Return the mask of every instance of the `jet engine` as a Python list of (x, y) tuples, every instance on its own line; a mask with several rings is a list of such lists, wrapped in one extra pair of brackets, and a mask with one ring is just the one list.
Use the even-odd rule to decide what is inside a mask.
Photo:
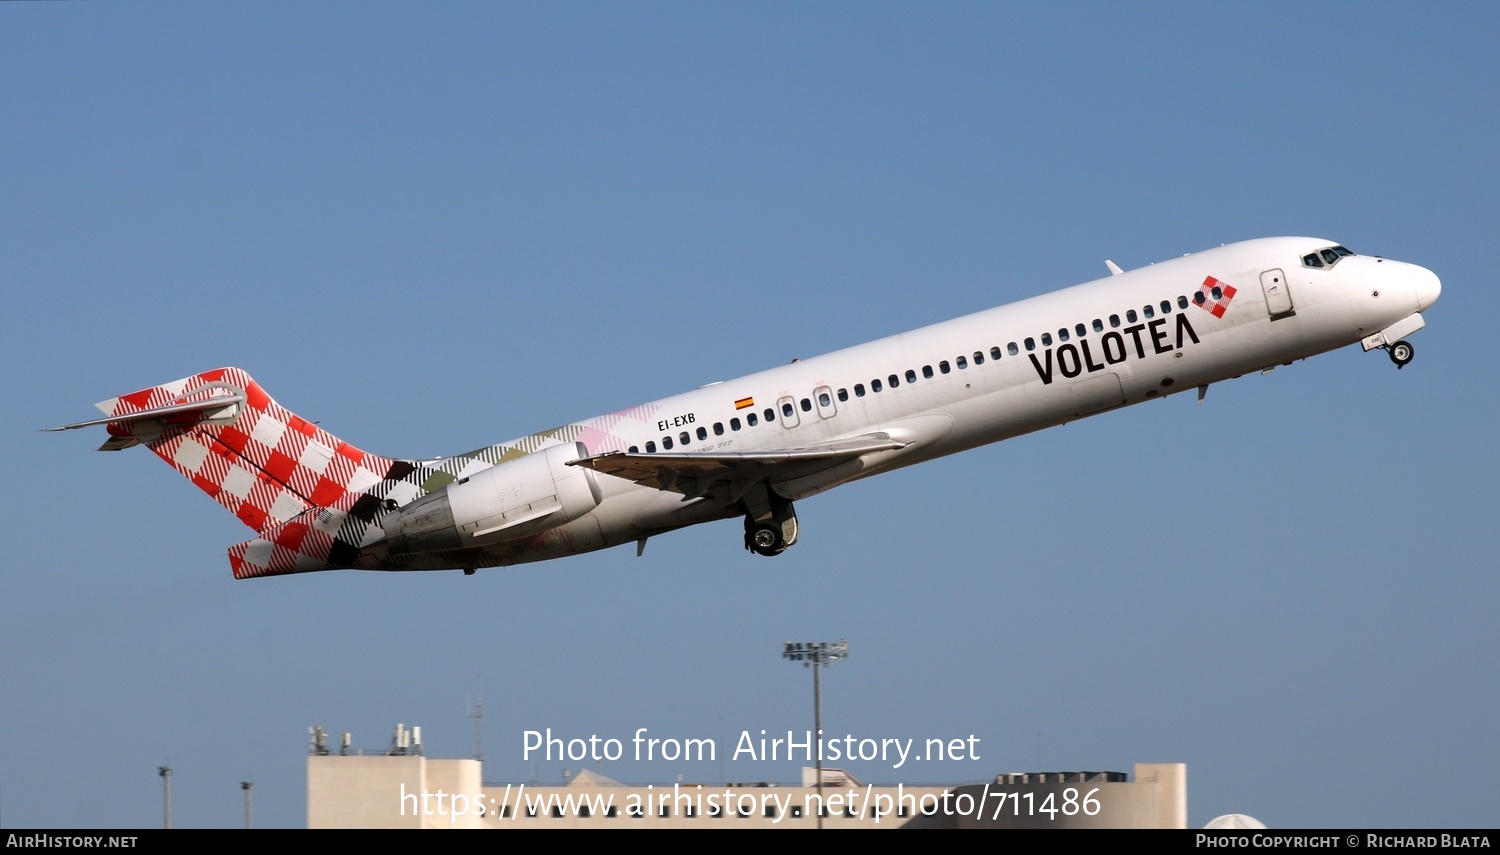
[(566, 464), (587, 455), (586, 447), (577, 442), (558, 445), (497, 465), (447, 485), (387, 514), (381, 521), (391, 554), (421, 553), (468, 548), (517, 539), (560, 526), (593, 510), (603, 498), (593, 470)]

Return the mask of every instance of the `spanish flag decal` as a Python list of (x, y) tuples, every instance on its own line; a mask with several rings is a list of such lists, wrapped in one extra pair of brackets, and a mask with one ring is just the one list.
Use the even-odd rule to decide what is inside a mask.
[(753, 397), (747, 397), (736, 400), (735, 404), (735, 408), (737, 411), (755, 406)]

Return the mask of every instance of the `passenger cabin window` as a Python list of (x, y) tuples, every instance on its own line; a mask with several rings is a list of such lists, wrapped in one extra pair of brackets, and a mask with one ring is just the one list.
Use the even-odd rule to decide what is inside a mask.
[(1085, 336), (1087, 331), (1086, 326), (1082, 323), (1078, 323), (1075, 327), (1075, 332), (1077, 337), (1081, 338)]
[(945, 374), (949, 374), (951, 369), (949, 363), (945, 360), (939, 362), (939, 369), (940, 373)]
[(883, 385), (879, 379), (875, 379), (871, 381), (871, 388), (872, 392), (878, 393), (883, 390)]
[(671, 437), (663, 437), (662, 444), (662, 448), (665, 450), (670, 450), (673, 446), (673, 442)]
[(1027, 351), (1031, 351), (1035, 350), (1035, 341), (1032, 337), (1027, 337), (1024, 341), (1024, 346)]
[(1109, 321), (1111, 328), (1118, 328), (1121, 324), (1120, 319), (1118, 315), (1113, 314), (1109, 316)]
[[(733, 431), (737, 431), (741, 430), (741, 423), (738, 417), (733, 417), (730, 421), (730, 429)], [(751, 418), (753, 418), (755, 414), (751, 413)]]
[(934, 372), (932, 366), (928, 365), (924, 365), (922, 371), (924, 379), (932, 379), (934, 376)]
[(833, 404), (833, 397), (832, 392), (827, 386), (820, 386), (814, 390), (814, 395), (817, 402), (818, 414), (820, 418), (830, 418), (836, 414)]
[(915, 370), (909, 369), (905, 372), (906, 381), (910, 384), (916, 382), (916, 374)]
[(1000, 359), (1002, 355), (1001, 350), (998, 346), (992, 346), (990, 349), (990, 354), (992, 359), (996, 360)]
[(1102, 332), (1104, 327), (1103, 321), (1100, 319), (1094, 319), (1092, 322), (1092, 327), (1095, 332)]
[(1184, 295), (1180, 295), (1177, 299), (1178, 307), (1181, 309), (1186, 309), (1189, 304), (1188, 298)]
[[(705, 440), (707, 436), (707, 429), (701, 426), (696, 429), (696, 435), (699, 440)], [(722, 425), (716, 425), (716, 433), (722, 434)]]
[(795, 400), (789, 396), (784, 396), (778, 399), (778, 406), (782, 415), (782, 426), (788, 429), (796, 427), (800, 424), (800, 422), (797, 412)]
[(1061, 342), (1065, 342), (1069, 340), (1069, 331), (1065, 328), (1058, 329), (1058, 340)]
[(758, 416), (753, 411), (747, 415), (746, 420), (747, 426), (752, 427), (756, 426), (758, 423)]
[(813, 398), (817, 400), (817, 416), (820, 419), (828, 419), (834, 415), (834, 394), (831, 389), (825, 386), (820, 386), (813, 390)]
[(1155, 313), (1153, 307), (1148, 305), (1143, 308), (1143, 313), (1145, 318), (1149, 319), (1153, 318)]
[(1041, 342), (1044, 347), (1050, 347), (1053, 343), (1051, 333), (1043, 333), (1041, 337)]
[(1127, 310), (1126, 317), (1126, 321), (1129, 323), (1136, 323), (1138, 316), (1135, 310)]
[(962, 356), (958, 356), (955, 361), (957, 368), (961, 370), (966, 369), (968, 365), (966, 357)]
[(854, 393), (856, 397), (865, 397), (865, 388), (863, 384), (855, 384), (854, 389)]
[(1008, 343), (1007, 348), (1008, 353), (1013, 356), (1018, 355), (1019, 351), (1018, 344), (1013, 341)]
[(1171, 313), (1171, 300), (1163, 300), (1160, 304), (1161, 313), (1164, 315)]

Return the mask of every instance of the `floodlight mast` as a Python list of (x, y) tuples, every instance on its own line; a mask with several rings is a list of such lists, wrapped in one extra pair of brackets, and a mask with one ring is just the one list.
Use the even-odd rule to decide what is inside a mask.
[(171, 780), (172, 768), (168, 766), (160, 766), (157, 771), (163, 782), (164, 828), (171, 829)]
[(812, 668), (814, 687), (816, 764), (817, 814), (817, 828), (821, 830), (824, 805), (822, 794), (823, 782), (822, 755), (821, 698), (819, 671), (833, 661), (849, 658), (847, 639), (838, 642), (820, 642), (810, 643), (784, 642), (783, 658)]

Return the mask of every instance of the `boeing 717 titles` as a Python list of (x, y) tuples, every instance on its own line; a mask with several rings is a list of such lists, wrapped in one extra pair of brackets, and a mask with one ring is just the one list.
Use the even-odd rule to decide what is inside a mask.
[(256, 536), (228, 550), (233, 575), (243, 578), (346, 568), (393, 570), (474, 569), (544, 560), (634, 542), (690, 525), (733, 517), (744, 519), (744, 546), (758, 555), (777, 555), (799, 540), (794, 502), (847, 482), (1137, 403), (1215, 383), (1356, 343), (1385, 351), (1399, 368), (1413, 358), (1407, 338), (1441, 293), (1438, 276), (1414, 264), (1361, 255), (1325, 239), (1281, 237), (1239, 242), (1125, 272), (1107, 261), (1112, 276), (444, 459), (426, 461), (381, 457), (352, 446), (279, 405), (241, 369), (220, 368), (99, 403), (105, 417), (52, 430), (104, 425), (109, 435), (101, 451), (145, 445), (252, 529)]

